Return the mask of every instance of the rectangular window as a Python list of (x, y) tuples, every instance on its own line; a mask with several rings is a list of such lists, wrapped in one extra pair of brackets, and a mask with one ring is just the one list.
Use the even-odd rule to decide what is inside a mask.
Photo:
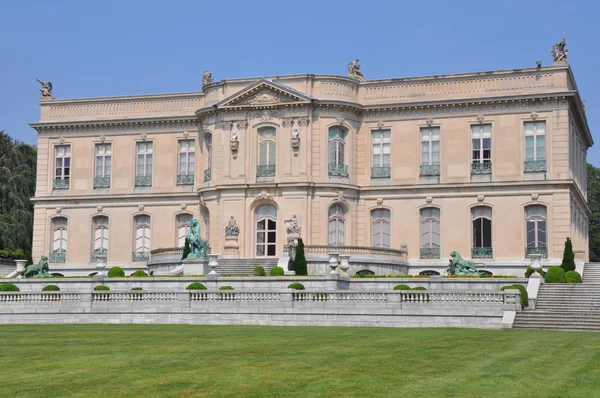
[(528, 161), (546, 160), (546, 143), (545, 136), (546, 124), (543, 120), (542, 122), (525, 122), (525, 160)]
[(390, 159), (390, 149), (391, 137), (390, 130), (380, 130), (372, 132), (372, 178), (389, 178), (391, 174)]
[(423, 166), (440, 165), (440, 127), (428, 127), (420, 129), (421, 139), (421, 165)]
[(96, 158), (94, 186), (95, 188), (102, 187), (110, 187), (111, 164), (112, 150), (111, 144), (96, 144), (95, 148), (96, 152)]
[(479, 124), (471, 126), (472, 144), (472, 163), (491, 163), (491, 124)]
[(179, 175), (193, 175), (195, 168), (195, 140), (180, 140), (179, 143)]
[(137, 162), (136, 169), (135, 186), (152, 186), (152, 176), (153, 154), (153, 146), (152, 142), (138, 142), (136, 147), (137, 151)]
[(58, 146), (55, 146), (55, 169), (54, 188), (68, 188), (69, 184), (70, 175), (71, 157), (71, 149), (70, 145), (62, 145)]

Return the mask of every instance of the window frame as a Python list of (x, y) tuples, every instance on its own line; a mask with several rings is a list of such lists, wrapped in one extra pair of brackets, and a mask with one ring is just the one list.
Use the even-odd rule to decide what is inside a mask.
[[(195, 139), (178, 139), (178, 163), (177, 167), (178, 171), (178, 175), (182, 175), (191, 176), (195, 175), (196, 158), (195, 153)], [(185, 166), (185, 170), (182, 169), (182, 158), (185, 158), (184, 164)], [(182, 146), (183, 142), (187, 144), (187, 149), (183, 150)], [(193, 160), (190, 163), (190, 157)]]
[[(135, 168), (136, 177), (152, 177), (153, 173), (154, 161), (154, 150), (152, 141), (137, 141), (136, 144), (136, 170)], [(143, 156), (143, 174), (139, 174), (140, 168), (140, 155)], [(145, 147), (144, 151), (140, 151), (140, 147), (143, 145)], [(148, 159), (150, 159), (150, 168), (148, 163)], [(151, 150), (148, 153), (148, 148)]]
[[(272, 203), (263, 203), (254, 209), (254, 240), (255, 238), (254, 250), (256, 257), (277, 257), (277, 228), (278, 208)], [(267, 207), (267, 213), (259, 215), (259, 210), (264, 207)], [(260, 242), (258, 237), (260, 232), (264, 234), (264, 238), (263, 242)], [(264, 221), (264, 229), (259, 229), (259, 223)], [(274, 228), (270, 228), (269, 220), (274, 223)], [(263, 247), (263, 254), (259, 254), (259, 247)], [(273, 233), (274, 237), (274, 241), (270, 241), (269, 238)], [(269, 254), (269, 249), (273, 248), (273, 254)], [(270, 212), (271, 208), (274, 212), (274, 214)]]
[[(426, 127), (420, 127), (419, 131), (420, 139), (420, 166), (439, 166), (441, 163), (441, 126), (428, 126)], [(437, 152), (439, 161), (436, 163), (433, 159), (434, 156), (433, 145), (436, 141), (438, 144), (438, 150)], [(427, 142), (427, 160), (423, 159), (423, 144)], [(427, 139), (424, 139), (423, 134), (424, 131), (428, 131), (428, 135)], [(433, 134), (433, 130), (437, 130), (437, 139), (434, 139)]]
[[(348, 210), (345, 206), (339, 203), (334, 203), (329, 207), (328, 212), (327, 224), (328, 242), (328, 246), (335, 247), (346, 246), (346, 214)], [(331, 240), (331, 234), (332, 230), (330, 228), (333, 222), (334, 227), (334, 241)], [(336, 211), (332, 213), (332, 209), (341, 209), (341, 211)], [(341, 240), (339, 239), (341, 234)]]
[[(328, 164), (338, 166), (345, 165), (346, 156), (345, 152), (346, 148), (346, 139), (348, 131), (340, 126), (333, 126), (328, 129)], [(331, 132), (334, 128), (337, 130), (334, 137), (331, 136)], [(331, 159), (333, 151), (335, 159)], [(334, 147), (334, 151), (331, 150), (332, 143)]]
[[(70, 171), (72, 166), (72, 150), (70, 144), (62, 144), (54, 146), (54, 180), (70, 180), (71, 175)], [(61, 148), (66, 152), (63, 155), (58, 153)], [(61, 165), (59, 166), (57, 165), (57, 161), (61, 158)], [(66, 160), (64, 159), (68, 159), (69, 166), (65, 166)], [(61, 170), (60, 177), (57, 172), (59, 170)], [(64, 173), (66, 169), (69, 173)]]
[[(548, 211), (547, 206), (539, 204), (533, 204), (525, 206), (524, 210), (525, 220), (525, 232), (526, 248), (530, 248), (541, 249), (541, 248), (548, 249)], [(530, 246), (529, 237), (529, 225), (530, 221), (534, 223), (534, 239), (535, 241), (533, 246)], [(545, 236), (545, 240), (542, 247), (538, 244), (540, 244), (539, 234), (542, 229), (538, 226), (543, 221), (545, 228), (542, 230)], [(538, 213), (527, 215), (528, 210), (533, 208), (544, 209), (544, 214)]]
[[(547, 137), (547, 125), (546, 120), (531, 120), (529, 121), (524, 121), (523, 125), (524, 133), (524, 156), (525, 162), (532, 161), (547, 161), (547, 150), (548, 146)], [(528, 160), (527, 153), (527, 137), (533, 137), (533, 158)], [(540, 135), (544, 137), (544, 141), (543, 158), (538, 155), (538, 144)], [(538, 124), (543, 125), (543, 133), (538, 133)], [(532, 133), (528, 133), (527, 125), (533, 125)]]
[[(471, 149), (471, 163), (492, 163), (492, 149), (493, 127), (492, 123), (479, 123), (477, 124), (471, 124), (470, 127)], [(489, 133), (489, 137), (485, 137), (486, 132), (485, 134), (484, 130), (485, 126), (489, 126), (490, 130)], [(481, 130), (477, 133), (480, 137), (475, 138), (474, 128), (478, 128)], [(479, 148), (475, 149), (474, 143), (476, 139), (479, 142)], [(489, 140), (489, 148), (485, 148), (484, 145), (485, 140)], [(484, 155), (486, 150), (489, 150), (489, 157), (486, 159)], [(479, 152), (479, 159), (475, 159), (474, 156), (475, 152)]]
[[(371, 246), (377, 248), (382, 248), (387, 249), (391, 248), (391, 211), (386, 208), (377, 208), (371, 210), (370, 214), (371, 218)], [(385, 225), (387, 225), (388, 244), (386, 246), (384, 241), (385, 241), (384, 237), (386, 233), (385, 229)], [(378, 229), (379, 242), (375, 242), (375, 233)], [(374, 214), (378, 212), (382, 213), (377, 217)], [(383, 216), (387, 213), (387, 217)]]
[[(372, 130), (371, 133), (371, 167), (391, 167), (391, 129), (380, 129), (378, 130)], [(385, 148), (388, 148), (388, 163), (386, 164), (384, 160), (385, 155)], [(378, 146), (380, 154), (376, 155), (375, 150)], [(377, 164), (374, 160), (377, 155), (379, 157), (379, 161)], [(375, 134), (379, 134), (380, 136), (378, 139)], [(387, 132), (387, 142), (385, 136), (385, 135)]]
[[(277, 159), (277, 129), (272, 126), (264, 126), (257, 129), (258, 135), (258, 166), (275, 166)], [(266, 148), (265, 150), (266, 158), (264, 164), (261, 156), (262, 148), (263, 144)], [(272, 134), (268, 134), (267, 131), (272, 131)]]

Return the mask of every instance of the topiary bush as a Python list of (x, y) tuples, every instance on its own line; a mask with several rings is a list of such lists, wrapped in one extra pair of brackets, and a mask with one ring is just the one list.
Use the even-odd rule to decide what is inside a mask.
[[(525, 272), (525, 277), (528, 278), (536, 271), (531, 268), (532, 267), (528, 267)], [(537, 272), (543, 277), (545, 276), (545, 272), (540, 268)]]
[(566, 272), (575, 270), (574, 254), (571, 241), (570, 238), (567, 238), (565, 244), (565, 245), (562, 262), (560, 267)]
[(502, 291), (510, 289), (516, 289), (520, 291), (520, 299), (522, 307), (524, 307), (528, 306), (528, 294), (526, 289), (524, 286), (517, 284), (513, 285), (511, 285), (502, 287), (500, 290)]
[(300, 237), (298, 240), (298, 244), (296, 248), (295, 258), (292, 264), (292, 268), (296, 275), (307, 275), (307, 261), (305, 257), (304, 246), (303, 240)]
[(270, 272), (270, 276), (283, 276), (284, 274), (284, 269), (280, 267), (274, 267)]
[(554, 266), (549, 268), (547, 272), (545, 277), (545, 281), (548, 283), (566, 283), (565, 273), (564, 269), (558, 266)]
[(394, 286), (393, 290), (411, 290), (410, 286), (402, 284)]
[(5, 284), (0, 284), (0, 291), (6, 292), (15, 291), (20, 291), (20, 290), (16, 285), (8, 283), (3, 283)]
[(195, 282), (196, 283), (192, 283), (186, 287), (186, 290), (207, 290), (206, 286), (201, 283)]
[(117, 266), (110, 268), (108, 272), (108, 277), (125, 277), (125, 273), (123, 269), (120, 267), (115, 267)]
[(288, 287), (289, 288), (297, 290), (305, 290), (305, 288), (303, 284), (295, 282), (295, 283), (290, 284)]
[(148, 275), (147, 273), (142, 270), (137, 270), (129, 276), (134, 277), (147, 277)]
[(265, 267), (260, 266), (256, 266), (253, 271), (253, 275), (256, 276), (266, 276), (266, 272), (264, 268)]
[(580, 274), (576, 271), (569, 271), (565, 273), (566, 284), (567, 283), (582, 283), (582, 278)]
[(103, 285), (99, 285), (93, 288), (95, 289), (92, 290), (99, 291), (108, 291), (111, 289), (107, 286)]
[(143, 288), (141, 287), (135, 287), (130, 289), (132, 291), (143, 291)]
[(186, 237), (184, 246), (182, 256), (182, 260), (186, 259), (189, 254), (191, 251), (191, 250), (188, 238)]
[(218, 288), (220, 289), (218, 290), (236, 290), (231, 286), (222, 286)]
[(411, 290), (427, 290), (426, 288), (421, 286), (422, 287), (416, 287)]
[(54, 285), (48, 285), (44, 287), (43, 286), (42, 291), (60, 291), (60, 288), (58, 286)]

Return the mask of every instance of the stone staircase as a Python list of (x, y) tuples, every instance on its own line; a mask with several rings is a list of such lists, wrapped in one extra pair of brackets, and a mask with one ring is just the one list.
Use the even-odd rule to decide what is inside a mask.
[(0, 278), (4, 278), (4, 277), (12, 272), (16, 270), (16, 265), (14, 261), (10, 260), (2, 259), (0, 259)]
[[(535, 310), (525, 310), (517, 313), (513, 327), (518, 328), (545, 329), (579, 331), (600, 331), (600, 283), (588, 282), (584, 284), (543, 284), (540, 289)], [(587, 264), (584, 273), (588, 271)]]
[(600, 284), (600, 263), (585, 263), (582, 281), (585, 284)]
[(250, 276), (253, 276), (253, 271), (256, 266), (260, 266), (264, 267), (267, 275), (268, 276), (272, 268), (277, 267), (278, 258), (240, 259), (226, 259), (220, 258), (217, 270), (218, 274), (246, 274)]

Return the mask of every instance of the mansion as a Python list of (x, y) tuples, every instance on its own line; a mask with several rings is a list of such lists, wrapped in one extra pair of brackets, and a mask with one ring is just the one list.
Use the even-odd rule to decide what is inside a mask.
[[(560, 264), (566, 237), (571, 237), (576, 254), (587, 261), (589, 208), (586, 202), (586, 152), (593, 143), (582, 102), (569, 63), (560, 62), (544, 67), (421, 77), (365, 80), (356, 61), (349, 65), (349, 76), (308, 74), (214, 81), (206, 72), (201, 92), (56, 100), (48, 90), (42, 92), (40, 121), (31, 125), (38, 133), (38, 162), (34, 220), (33, 259), (48, 256), (52, 272), (90, 274), (99, 258), (106, 257), (109, 266), (144, 270), (153, 250), (182, 247), (192, 218), (197, 218), (212, 253), (256, 262), (281, 257), (286, 242), (286, 226), (293, 217), (299, 228), (308, 255), (338, 251), (370, 257), (402, 257), (403, 271), (416, 274), (424, 270), (445, 270), (451, 250), (484, 265), (493, 273), (503, 273), (510, 266), (520, 276), (529, 263), (528, 254), (539, 253), (545, 266)], [(232, 216), (239, 227), (235, 248), (226, 248), (225, 229)]]

